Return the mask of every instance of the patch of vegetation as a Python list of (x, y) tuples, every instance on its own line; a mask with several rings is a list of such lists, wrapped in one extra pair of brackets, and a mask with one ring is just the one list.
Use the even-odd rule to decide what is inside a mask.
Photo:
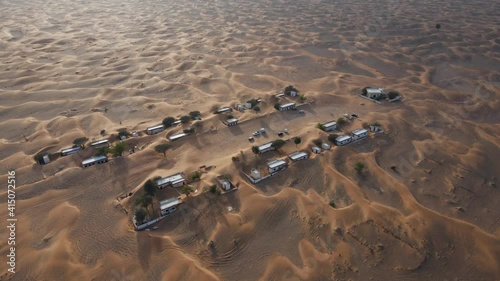
[(201, 176), (201, 173), (199, 171), (195, 171), (195, 173), (194, 171), (191, 177), (192, 181), (195, 181), (200, 180)]
[(329, 134), (328, 139), (330, 142), (335, 143), (335, 141), (338, 136), (337, 134)]
[(252, 146), (252, 152), (255, 154), (259, 154), (259, 150), (258, 146)]
[(144, 184), (144, 186), (143, 184), (144, 192), (150, 196), (155, 196), (156, 192), (158, 191), (158, 187), (156, 183), (157, 182), (152, 179), (148, 179)]
[(294, 91), (298, 93), (299, 92), (294, 86), (290, 85), (289, 84), (286, 88), (285, 86), (284, 92), (286, 95), (290, 95), (291, 92)]
[(259, 106), (256, 106), (252, 107), (255, 112), (260, 112), (261, 110)]
[(325, 131), (325, 126), (323, 124), (319, 123), (316, 125), (316, 128), (321, 129), (319, 130)]
[(273, 147), (277, 150), (282, 148), (286, 143), (285, 141), (281, 139), (277, 139), (272, 142), (271, 147)]
[(342, 126), (346, 124), (348, 122), (343, 118), (341, 117), (337, 119), (337, 124), (340, 126)]
[(209, 191), (214, 194), (218, 193), (217, 192), (217, 187), (215, 184), (211, 186), (210, 187)]
[(389, 99), (393, 99), (401, 95), (399, 93), (395, 91), (392, 91), (388, 93), (388, 97)]
[(96, 150), (98, 151), (95, 152), (95, 156), (99, 156), (103, 155), (103, 156), (107, 155), (110, 151), (110, 148), (108, 147), (102, 147)]
[(301, 96), (300, 94), (300, 99), (301, 101), (305, 101), (307, 99), (303, 93)]
[(226, 117), (226, 119), (231, 119), (235, 118), (232, 114), (228, 114)]
[(122, 142), (118, 142), (110, 151), (114, 157), (121, 156), (122, 156), (124, 151), (126, 150), (127, 146), (127, 144), (125, 142), (121, 141)]
[(167, 117), (163, 119), (162, 124), (166, 127), (171, 127), (176, 120), (174, 117)]
[(181, 116), (180, 119), (181, 123), (184, 124), (185, 124), (191, 121), (191, 117), (188, 115), (183, 115), (185, 116)]
[(191, 186), (187, 186), (183, 188), (182, 188), (181, 192), (187, 196), (188, 196), (192, 193), (194, 192), (193, 188), (189, 187)]
[(235, 156), (231, 156), (233, 157), (231, 158), (233, 162), (239, 162), (239, 157)]
[(106, 130), (104, 129), (103, 128), (100, 132), (101, 135), (105, 135), (106, 134)]
[(85, 137), (81, 137), (79, 138), (75, 138), (77, 139), (73, 140), (73, 144), (76, 146), (83, 146), (88, 140), (89, 139)]
[(281, 104), (277, 102), (274, 104), (274, 108), (277, 110), (281, 109), (280, 108), (280, 106)]
[(359, 162), (357, 162), (354, 167), (354, 169), (355, 169), (357, 173), (361, 174), (365, 167), (365, 165), (363, 163)]
[(255, 98), (248, 100), (247, 103), (250, 103), (252, 108), (253, 108), (260, 102), (256, 99)]
[(171, 147), (167, 144), (160, 144), (155, 146), (155, 151), (159, 153), (163, 153), (165, 158), (166, 156), (166, 151)]
[(330, 199), (329, 204), (331, 207), (336, 208), (336, 207), (335, 203), (333, 199)]
[(142, 208), (136, 208), (135, 212), (135, 216), (136, 220), (139, 225), (143, 223), (145, 219), (147, 214), (145, 210)]
[(196, 131), (195, 130), (194, 128), (187, 128), (189, 129), (185, 129), (182, 131), (186, 134), (192, 134)]
[(189, 116), (193, 119), (197, 119), (201, 117), (201, 115), (200, 111), (191, 111), (190, 113), (189, 111)]
[(301, 141), (301, 137), (295, 137), (294, 140), (294, 144), (295, 142), (296, 146), (301, 143), (302, 139)]

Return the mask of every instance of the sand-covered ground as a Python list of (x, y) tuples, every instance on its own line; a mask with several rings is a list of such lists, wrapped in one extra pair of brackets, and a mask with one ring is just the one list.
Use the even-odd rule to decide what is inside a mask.
[[(500, 45), (499, 2), (483, 0), (335, 1), (139, 0), (79, 1), (57, 0), (0, 1), (0, 229), (0, 280), (131, 280), (460, 280), (500, 280)], [(82, 136), (92, 140), (116, 134), (119, 129), (142, 130), (169, 116), (177, 117), (198, 109), (204, 119), (196, 125), (196, 134), (174, 143), (164, 158), (153, 146), (166, 142), (165, 136), (183, 130), (179, 126), (157, 135), (129, 139), (126, 143), (142, 148), (99, 166), (83, 169), (79, 166), (87, 151), (61, 158), (41, 167), (32, 158), (39, 152), (55, 153)], [(136, 232), (130, 226), (130, 200), (117, 201), (117, 196), (138, 190), (146, 179), (182, 171), (189, 173), (204, 164), (217, 166), (203, 175), (197, 191), (178, 211), (158, 224), (159, 230)], [(361, 116), (345, 125), (346, 132), (378, 120), (386, 133), (300, 161), (267, 181), (254, 185), (242, 177), (240, 170), (299, 149), (307, 149), (313, 139), (327, 137), (314, 126), (338, 117), (347, 112)], [(17, 191), (16, 274), (7, 273), (7, 171), (16, 170)], [(303, 141), (297, 148), (290, 142), (280, 151), (254, 157), (247, 139), (259, 127), (268, 127), (268, 138), (256, 138), (256, 144), (276, 138), (276, 132), (288, 127), (291, 137), (301, 136)], [(245, 123), (227, 129), (210, 111), (217, 106), (232, 105), (252, 98), (262, 98), (261, 112), (234, 113)], [(313, 103), (302, 106), (305, 114), (275, 112), (271, 96), (292, 83)], [(361, 88), (370, 85), (398, 91), (404, 95), (403, 102), (378, 105), (357, 96)], [(240, 190), (224, 195), (200, 194), (203, 187), (212, 184), (215, 175), (231, 173)], [(360, 161), (367, 166), (360, 176), (352, 167)], [(230, 159), (239, 156), (238, 164)]]

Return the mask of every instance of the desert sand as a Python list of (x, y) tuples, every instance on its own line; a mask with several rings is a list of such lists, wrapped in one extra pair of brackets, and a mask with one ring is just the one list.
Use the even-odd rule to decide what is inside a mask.
[[(485, 0), (465, 1), (318, 1), (155, 0), (101, 1), (14, 1), (0, 0), (0, 207), (1, 229), (5, 230), (7, 203), (7, 171), (16, 171), (16, 240), (17, 262), (15, 275), (6, 271), (7, 231), (0, 232), (0, 280), (135, 280), (474, 280), (500, 280), (500, 103), (500, 31), (498, 2)], [(147, 179), (179, 172), (189, 173), (202, 165), (217, 167), (203, 175), (195, 193), (173, 214), (158, 223), (158, 230), (135, 232), (131, 226), (131, 199), (117, 200), (119, 195), (138, 191)], [(380, 122), (385, 132), (345, 147), (338, 147), (295, 164), (275, 177), (253, 185), (239, 171), (300, 149), (307, 150), (312, 140), (327, 137), (314, 125), (340, 117), (344, 113), (360, 114), (343, 128), (346, 132), (373, 122)], [(89, 155), (87, 151), (54, 160), (46, 165), (36, 164), (33, 158), (39, 152), (55, 153), (70, 146), (78, 136), (95, 140), (116, 134), (119, 129), (140, 130), (159, 123), (167, 116), (178, 117), (194, 110), (202, 112), (202, 122), (171, 128), (157, 135), (127, 139), (127, 144), (141, 148), (100, 166), (81, 169), (81, 160)], [(280, 151), (254, 156), (247, 138), (258, 128), (268, 127), (268, 136), (255, 139), (257, 144), (274, 139), (277, 132), (287, 127), (291, 137), (302, 136), (302, 144), (289, 143)], [(261, 112), (234, 113), (245, 123), (229, 129), (210, 111), (217, 106), (231, 106), (252, 98), (262, 98)], [(274, 111), (272, 96), (291, 83), (307, 97), (304, 113)], [(379, 105), (356, 96), (367, 85), (398, 91), (405, 98), (400, 102)], [(230, 173), (239, 190), (220, 196), (202, 192), (217, 175)], [(153, 147), (167, 141), (165, 137), (194, 125), (196, 133), (172, 144), (165, 157)], [(367, 166), (360, 175), (352, 169), (357, 161)], [(230, 160), (238, 155), (240, 162)]]

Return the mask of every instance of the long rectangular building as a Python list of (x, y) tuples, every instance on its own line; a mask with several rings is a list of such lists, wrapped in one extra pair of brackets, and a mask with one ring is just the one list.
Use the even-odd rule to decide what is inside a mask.
[(82, 161), (82, 165), (83, 167), (87, 167), (96, 165), (108, 162), (108, 160), (107, 156), (103, 155), (99, 155), (99, 156), (92, 157), (84, 160)]
[(158, 179), (156, 183), (159, 189), (162, 189), (169, 186), (176, 187), (180, 187), (186, 184), (186, 180), (183, 173), (179, 173), (172, 175)]
[(165, 130), (165, 128), (163, 124), (159, 125), (158, 125), (150, 127), (147, 128), (146, 131), (148, 135), (152, 135), (156, 134)]
[(109, 141), (108, 139), (102, 139), (95, 141), (91, 143), (90, 142), (90, 146), (97, 149), (100, 148), (104, 147), (108, 147), (110, 146)]
[(79, 152), (77, 151), (81, 151), (83, 149), (79, 146), (74, 146), (76, 147), (68, 148), (61, 150), (61, 155), (64, 156), (70, 155)]

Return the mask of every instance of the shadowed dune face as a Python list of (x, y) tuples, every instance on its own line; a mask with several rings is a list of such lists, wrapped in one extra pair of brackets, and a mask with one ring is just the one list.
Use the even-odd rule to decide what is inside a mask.
[[(498, 18), (500, 7), (493, 1), (392, 1), (300, 1), (203, 1), (199, 0), (95, 1), (0, 1), (0, 182), (7, 182), (7, 171), (16, 170), (17, 260), (16, 274), (10, 275), (2, 265), (0, 280), (281, 280), (500, 280), (500, 190), (498, 186), (500, 150), (500, 46)], [(177, 117), (198, 109), (204, 120), (181, 128), (196, 127), (196, 133), (172, 144), (165, 157), (153, 148), (181, 129), (177, 127), (156, 135), (127, 139), (128, 147), (138, 146), (137, 151), (96, 167), (81, 169), (81, 160), (92, 155), (90, 150), (57, 159), (44, 166), (34, 164), (33, 156), (40, 152), (54, 153), (72, 145), (74, 139), (85, 136), (92, 140), (116, 135), (119, 129), (140, 130), (159, 123), (167, 116)], [(182, 171), (191, 172), (202, 165), (216, 165), (195, 186), (194, 196), (181, 205), (178, 211), (159, 223), (156, 231), (134, 232), (130, 224), (133, 198), (117, 201), (117, 195), (138, 191), (146, 179)], [(325, 135), (315, 128), (316, 123), (336, 119), (344, 113), (357, 112), (361, 117), (348, 122), (343, 129), (347, 132), (378, 120), (386, 133), (300, 161), (272, 178), (252, 186), (240, 172), (303, 148)], [(275, 112), (271, 95), (292, 83), (315, 104), (304, 106), (305, 115)], [(291, 131), (285, 138), (301, 135), (302, 144), (287, 143), (281, 151), (254, 156), (247, 138), (260, 127), (268, 127), (268, 135), (256, 139), (256, 145), (273, 140), (284, 127)], [(246, 122), (228, 130), (220, 121), (225, 117), (212, 115), (213, 108), (244, 102), (251, 98), (262, 98), (261, 112), (233, 113)], [(404, 102), (378, 105), (356, 97), (361, 88), (371, 85), (401, 92)], [(230, 173), (239, 191), (219, 196), (202, 192), (216, 175)], [(7, 192), (0, 191), (0, 209), (6, 210)], [(360, 174), (352, 169), (358, 161), (366, 166)], [(1, 243), (2, 263), (9, 248)]]

